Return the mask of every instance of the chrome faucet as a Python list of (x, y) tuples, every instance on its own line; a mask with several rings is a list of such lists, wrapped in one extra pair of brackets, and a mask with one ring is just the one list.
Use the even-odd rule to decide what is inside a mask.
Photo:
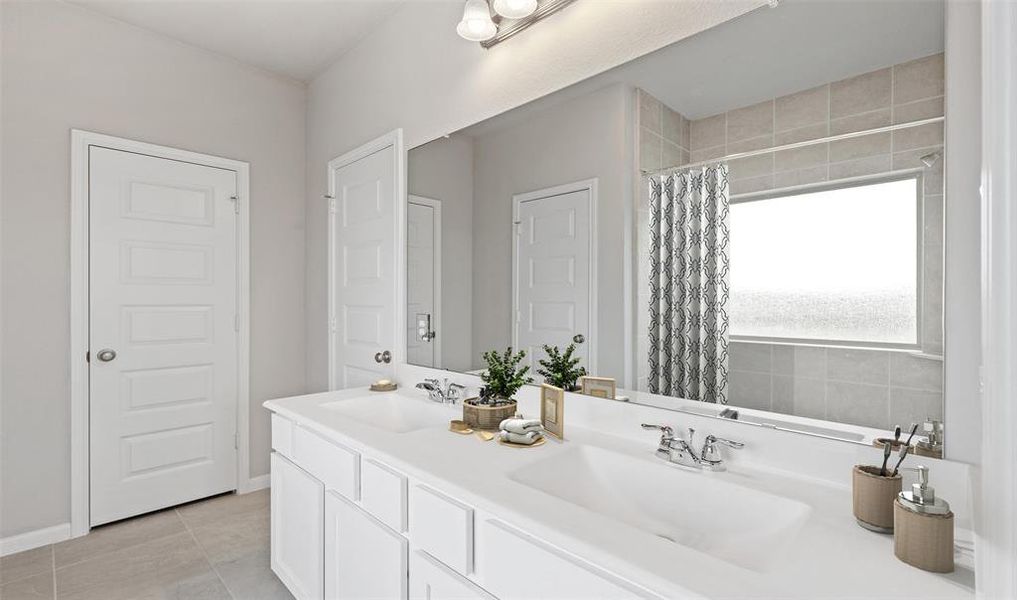
[(462, 393), (466, 390), (465, 386), (450, 382), (447, 378), (442, 381), (435, 379), (426, 379), (422, 382), (418, 383), (415, 387), (427, 391), (429, 397), (432, 401), (444, 404), (450, 404), (455, 405), (461, 398)]
[(697, 453), (693, 446), (695, 432), (694, 428), (688, 428), (687, 440), (675, 437), (673, 428), (665, 425), (641, 424), (642, 428), (661, 431), (661, 436), (656, 453), (657, 457), (672, 463), (697, 469), (706, 469), (716, 471), (724, 470), (723, 460), (718, 445), (724, 445), (734, 449), (739, 449), (745, 447), (743, 443), (711, 435), (706, 436), (701, 450)]

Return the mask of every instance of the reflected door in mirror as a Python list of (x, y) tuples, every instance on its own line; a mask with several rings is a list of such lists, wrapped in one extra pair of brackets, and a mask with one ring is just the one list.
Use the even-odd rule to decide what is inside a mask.
[(408, 206), (408, 230), (407, 295), (408, 308), (407, 331), (407, 349), (409, 362), (416, 365), (435, 367), (441, 365), (437, 332), (440, 286), (440, 201), (411, 195)]
[(581, 358), (581, 364), (591, 371), (591, 265), (591, 212), (592, 190), (587, 187), (561, 194), (561, 188), (516, 196), (515, 273), (514, 285), (515, 315), (513, 346), (525, 350), (531, 368), (536, 368), (538, 360), (544, 357), (543, 344), (565, 348), (582, 334), (586, 341), (578, 346), (575, 355)]

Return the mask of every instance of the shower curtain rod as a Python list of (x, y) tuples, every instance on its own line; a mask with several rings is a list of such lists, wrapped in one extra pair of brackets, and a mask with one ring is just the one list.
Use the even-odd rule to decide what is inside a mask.
[(772, 153), (824, 143), (854, 138), (879, 133), (888, 132), (930, 124), (944, 122), (944, 116), (939, 116), (915, 121), (865, 130), (861, 131), (835, 135), (751, 151), (736, 153), (709, 160), (652, 170), (640, 170), (643, 175), (652, 175), (692, 168), (743, 158)]

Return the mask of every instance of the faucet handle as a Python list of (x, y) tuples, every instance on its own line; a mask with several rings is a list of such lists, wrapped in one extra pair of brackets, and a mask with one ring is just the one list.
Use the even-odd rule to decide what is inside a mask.
[(740, 449), (744, 447), (745, 443), (732, 440), (711, 435), (707, 436), (707, 443), (719, 443), (734, 449)]
[(640, 425), (643, 429), (652, 430), (658, 430), (661, 432), (662, 438), (674, 438), (674, 431), (671, 427), (664, 425), (652, 424), (648, 424), (644, 423)]

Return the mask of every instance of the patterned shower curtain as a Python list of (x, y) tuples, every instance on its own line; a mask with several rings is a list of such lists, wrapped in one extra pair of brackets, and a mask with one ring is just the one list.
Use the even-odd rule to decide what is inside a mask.
[(729, 210), (727, 165), (721, 164), (650, 177), (650, 238), (649, 373), (648, 388), (649, 392), (715, 403), (727, 404), (728, 344), (728, 317), (726, 310), (729, 288)]

